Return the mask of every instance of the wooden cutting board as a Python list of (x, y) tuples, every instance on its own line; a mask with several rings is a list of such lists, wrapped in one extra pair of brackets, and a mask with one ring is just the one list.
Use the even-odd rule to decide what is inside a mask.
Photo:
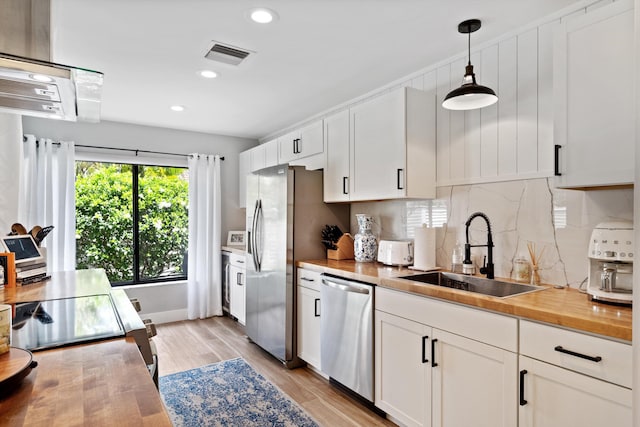
[(14, 347), (10, 347), (9, 351), (0, 355), (0, 391), (8, 391), (23, 378), (30, 373), (31, 369), (37, 367), (37, 362), (33, 361), (33, 357), (30, 351)]

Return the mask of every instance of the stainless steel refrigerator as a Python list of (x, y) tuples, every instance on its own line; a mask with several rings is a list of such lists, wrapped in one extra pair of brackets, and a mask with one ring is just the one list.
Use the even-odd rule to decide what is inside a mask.
[(323, 203), (322, 171), (309, 171), (299, 167), (277, 166), (259, 171), (247, 176), (246, 229), (247, 233), (246, 310), (246, 333), (251, 340), (292, 368), (299, 364), (296, 347), (296, 289), (295, 262), (302, 260), (326, 258), (326, 251), (321, 242), (321, 230), (326, 224), (337, 225), (345, 232), (349, 230), (349, 204), (327, 204)]

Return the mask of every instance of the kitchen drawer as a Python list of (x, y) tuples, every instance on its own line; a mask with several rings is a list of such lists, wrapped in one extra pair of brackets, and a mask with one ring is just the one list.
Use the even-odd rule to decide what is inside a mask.
[(241, 255), (234, 253), (230, 253), (230, 264), (234, 266), (242, 269), (246, 269), (245, 256), (246, 255)]
[[(631, 389), (632, 379), (632, 346), (627, 344), (537, 323), (521, 320), (520, 325), (520, 353), (533, 358), (626, 387)], [(600, 358), (597, 362), (580, 356), (586, 356), (590, 358)], [(566, 353), (566, 351), (576, 353), (575, 355)]]
[(518, 320), (515, 318), (438, 300), (380, 287), (375, 287), (375, 309), (436, 328), (469, 338), (513, 352), (517, 352), (518, 338)]
[(297, 285), (314, 290), (320, 292), (321, 278), (321, 273), (309, 270), (302, 268), (297, 268)]

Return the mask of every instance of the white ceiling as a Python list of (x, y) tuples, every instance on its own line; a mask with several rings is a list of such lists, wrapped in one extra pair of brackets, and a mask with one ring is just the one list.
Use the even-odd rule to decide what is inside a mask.
[[(571, 0), (192, 0), (52, 0), (52, 61), (97, 70), (105, 74), (103, 93), (102, 118), (108, 120), (243, 137), (261, 138), (428, 66), (465, 51), (467, 38), (457, 32), (457, 24), (465, 19), (480, 18), (484, 26), (471, 37), (472, 47), (528, 24), (576, 2)], [(256, 52), (237, 67), (214, 62), (203, 58), (213, 40)], [(268, 25), (252, 23), (245, 15), (253, 7), (266, 7), (276, 11), (280, 19)], [(197, 74), (202, 68), (219, 72), (219, 78), (207, 80)], [(180, 113), (172, 112), (169, 107), (175, 104), (185, 105), (186, 110)]]

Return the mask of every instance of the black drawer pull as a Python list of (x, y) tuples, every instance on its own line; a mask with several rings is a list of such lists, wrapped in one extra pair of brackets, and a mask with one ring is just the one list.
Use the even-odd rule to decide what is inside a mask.
[(315, 282), (315, 279), (311, 279), (306, 277), (301, 277), (301, 280), (304, 281), (311, 282)]
[(557, 346), (553, 349), (556, 351), (577, 357), (595, 362), (599, 362), (602, 361), (602, 357), (598, 356), (591, 356), (580, 353), (565, 349), (561, 346)]
[(525, 400), (524, 395), (524, 380), (526, 373), (527, 375), (527, 370), (521, 370), (520, 373), (519, 395), (519, 402), (520, 406), (523, 406), (527, 404), (527, 400)]
[(428, 361), (428, 359), (426, 357), (426, 341), (427, 341), (429, 337), (427, 336), (423, 336), (422, 339), (422, 363), (427, 363)]
[(555, 144), (554, 149), (554, 175), (557, 176), (562, 176), (562, 174), (559, 169), (559, 153), (562, 146), (557, 144)]
[(348, 177), (343, 177), (343, 194), (348, 194), (347, 184), (348, 182)]
[(433, 367), (437, 367), (438, 365), (435, 361), (435, 343), (439, 340), (435, 339), (432, 339), (431, 344), (431, 358), (432, 356), (431, 365)]
[(314, 301), (314, 317), (320, 317), (319, 305), (320, 299), (318, 298), (317, 297)]
[[(403, 173), (404, 175), (404, 170), (402, 169), (397, 169), (397, 189), (400, 190), (404, 189), (404, 178)], [(402, 181), (401, 179), (402, 176)]]

